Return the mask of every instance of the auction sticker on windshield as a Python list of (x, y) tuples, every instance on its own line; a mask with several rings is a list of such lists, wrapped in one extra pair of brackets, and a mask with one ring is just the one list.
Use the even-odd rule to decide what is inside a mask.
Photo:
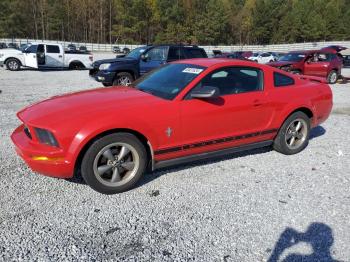
[(194, 68), (185, 68), (182, 72), (186, 73), (197, 74), (201, 73), (203, 70), (204, 69)]

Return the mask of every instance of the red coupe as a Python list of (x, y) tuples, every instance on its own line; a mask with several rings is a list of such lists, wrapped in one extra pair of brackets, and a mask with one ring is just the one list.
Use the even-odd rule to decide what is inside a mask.
[(332, 109), (332, 93), (330, 87), (320, 79), (303, 76), (293, 75), (279, 69), (251, 62), (228, 59), (194, 59), (179, 61), (165, 65), (140, 78), (129, 87), (95, 89), (51, 98), (28, 107), (18, 113), (18, 117), (23, 123), (11, 134), (18, 153), (33, 170), (49, 176), (64, 178), (69, 178), (80, 172), (86, 183), (99, 192), (109, 194), (125, 191), (134, 186), (148, 168), (152, 170), (167, 166), (259, 147), (272, 146), (276, 150), (284, 154), (296, 154), (307, 146), (311, 129), (327, 119)]

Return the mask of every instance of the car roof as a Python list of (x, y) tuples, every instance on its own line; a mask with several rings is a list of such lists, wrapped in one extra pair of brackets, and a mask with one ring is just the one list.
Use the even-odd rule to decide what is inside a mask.
[(243, 60), (224, 58), (195, 58), (193, 59), (189, 59), (179, 60), (172, 63), (189, 64), (191, 64), (199, 66), (208, 67), (227, 63), (228, 61), (231, 65), (248, 66), (255, 66), (255, 68), (258, 64), (256, 62)]

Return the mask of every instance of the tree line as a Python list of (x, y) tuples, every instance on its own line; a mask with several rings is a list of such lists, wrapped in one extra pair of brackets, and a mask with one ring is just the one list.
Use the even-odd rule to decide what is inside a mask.
[(73, 41), (78, 42), (143, 44), (150, 43), (181, 43), (206, 45), (257, 44), (287, 43), (298, 42), (340, 40), (350, 40), (350, 0), (0, 0), (0, 38), (22, 38)]

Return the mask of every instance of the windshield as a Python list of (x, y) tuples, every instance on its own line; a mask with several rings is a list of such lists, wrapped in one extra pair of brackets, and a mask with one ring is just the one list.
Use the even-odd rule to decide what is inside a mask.
[(169, 100), (173, 99), (193, 80), (203, 71), (204, 71), (205, 67), (189, 64), (168, 64), (161, 67), (147, 74), (133, 83), (133, 86), (140, 90), (162, 98)]
[(126, 57), (129, 57), (138, 59), (140, 56), (146, 49), (145, 47), (140, 47), (133, 49), (131, 52), (126, 55)]
[(302, 61), (305, 57), (305, 54), (301, 53), (291, 53), (287, 54), (279, 58), (278, 61), (285, 61), (298, 62)]

